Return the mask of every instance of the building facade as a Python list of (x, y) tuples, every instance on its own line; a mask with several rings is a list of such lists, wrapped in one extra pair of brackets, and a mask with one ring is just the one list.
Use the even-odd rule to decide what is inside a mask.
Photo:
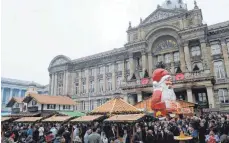
[(6, 105), (12, 97), (24, 97), (27, 91), (32, 89), (35, 90), (40, 94), (48, 94), (48, 85), (44, 86), (37, 83), (32, 82), (28, 81), (24, 81), (15, 79), (5, 78), (2, 77), (1, 80), (1, 91), (2, 107), (2, 111), (6, 111), (10, 110), (5, 108)]
[(140, 19), (139, 25), (133, 27), (130, 21), (127, 33), (128, 41), (123, 47), (101, 53), (78, 59), (72, 60), (66, 56), (62, 55), (56, 56), (51, 62), (48, 69), (50, 77), (49, 90), (51, 95), (69, 95), (78, 102), (78, 109), (82, 111), (88, 111), (100, 105), (111, 98), (117, 93), (121, 93), (124, 99), (130, 103), (134, 104), (152, 95), (152, 82), (150, 79), (151, 74), (158, 66), (162, 65), (170, 72), (173, 77), (174, 87), (177, 98), (191, 102), (197, 103), (203, 108), (225, 108), (229, 107), (229, 94), (228, 96), (229, 83), (229, 21), (224, 22), (211, 25), (204, 24), (201, 10), (195, 1), (195, 7), (191, 10), (187, 10), (187, 5), (181, 0), (166, 0), (162, 5), (158, 5), (157, 9), (144, 19)]

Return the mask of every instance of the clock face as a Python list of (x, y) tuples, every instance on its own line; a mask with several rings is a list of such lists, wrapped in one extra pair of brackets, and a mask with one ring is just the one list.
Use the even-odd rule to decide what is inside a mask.
[(175, 79), (178, 80), (183, 80), (184, 78), (184, 74), (182, 73), (180, 73), (176, 75)]

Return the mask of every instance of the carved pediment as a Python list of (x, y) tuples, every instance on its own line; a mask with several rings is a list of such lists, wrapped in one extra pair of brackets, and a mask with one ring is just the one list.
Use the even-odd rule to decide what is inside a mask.
[(156, 10), (146, 18), (143, 22), (143, 24), (145, 24), (157, 21), (171, 17), (177, 15), (181, 13), (181, 11), (173, 10), (162, 9), (158, 9)]

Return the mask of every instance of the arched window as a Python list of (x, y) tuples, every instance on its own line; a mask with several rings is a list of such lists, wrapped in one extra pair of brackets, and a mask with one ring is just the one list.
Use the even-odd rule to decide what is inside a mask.
[(221, 61), (218, 61), (214, 62), (214, 73), (216, 78), (225, 78), (225, 74), (224, 63)]

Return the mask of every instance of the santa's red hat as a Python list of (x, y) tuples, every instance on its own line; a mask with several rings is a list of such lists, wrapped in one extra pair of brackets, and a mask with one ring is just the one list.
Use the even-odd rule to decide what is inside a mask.
[(155, 85), (164, 81), (168, 78), (170, 77), (169, 72), (167, 70), (160, 68), (159, 68), (155, 70), (152, 75), (153, 84)]

